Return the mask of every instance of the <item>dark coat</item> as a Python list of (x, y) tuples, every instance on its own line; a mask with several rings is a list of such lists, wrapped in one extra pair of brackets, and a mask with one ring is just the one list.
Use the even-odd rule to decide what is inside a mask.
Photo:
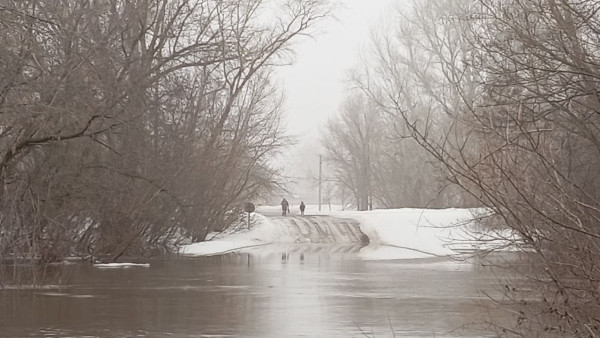
[(284, 198), (281, 203), (282, 209), (282, 210), (287, 211), (289, 209), (289, 205), (288, 201)]

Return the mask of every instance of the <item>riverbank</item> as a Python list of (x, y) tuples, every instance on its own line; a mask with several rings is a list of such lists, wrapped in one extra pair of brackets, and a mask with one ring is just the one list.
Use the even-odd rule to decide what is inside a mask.
[[(183, 246), (178, 253), (189, 256), (215, 255), (270, 244), (314, 242), (311, 231), (321, 231), (324, 223), (333, 223), (325, 231), (345, 230), (340, 224), (345, 220), (351, 219), (357, 222), (361, 232), (368, 237), (368, 245), (361, 249), (359, 257), (370, 260), (406, 259), (459, 255), (466, 252), (508, 250), (512, 249), (505, 238), (515, 238), (509, 232), (494, 230), (484, 230), (477, 221), (487, 213), (483, 209), (416, 209), (412, 208), (365, 211), (343, 211), (339, 206), (326, 211), (315, 212), (313, 206), (308, 207), (309, 212), (303, 218), (294, 214), (286, 217), (262, 215), (277, 215), (278, 206), (263, 206), (251, 215), (252, 228), (222, 233), (209, 241)], [(290, 227), (290, 223), (306, 223), (299, 227)]]

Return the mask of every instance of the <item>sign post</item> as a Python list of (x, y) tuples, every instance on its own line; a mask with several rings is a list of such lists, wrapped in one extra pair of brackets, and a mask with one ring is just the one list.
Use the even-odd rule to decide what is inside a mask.
[(247, 228), (250, 229), (250, 213), (251, 213), (255, 211), (255, 207), (253, 203), (252, 203), (249, 202), (244, 204), (244, 210), (247, 214)]

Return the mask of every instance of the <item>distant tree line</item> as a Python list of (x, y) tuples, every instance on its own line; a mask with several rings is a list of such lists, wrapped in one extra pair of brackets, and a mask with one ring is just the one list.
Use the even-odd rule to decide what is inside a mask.
[[(368, 166), (371, 195), (386, 200), (376, 179), (384, 172), (398, 171), (386, 182), (398, 194), (412, 195), (409, 183), (419, 184), (422, 175), (437, 170), (447, 182), (460, 189), (457, 201), (447, 194), (440, 202), (448, 207), (470, 201), (494, 211), (494, 224), (509, 229), (521, 239), (513, 243), (527, 251), (532, 265), (512, 265), (524, 281), (506, 281), (503, 302), (515, 313), (513, 324), (491, 322), (502, 336), (567, 336), (596, 337), (600, 329), (600, 2), (587, 0), (414, 0), (411, 7), (394, 10), (392, 22), (376, 35), (364, 66), (356, 75), (353, 82), (364, 96), (360, 99), (354, 94), (343, 107), (341, 116), (332, 121), (326, 141), (329, 153), (340, 158), (339, 176), (358, 190), (360, 186), (343, 175), (360, 177), (362, 166)], [(358, 167), (345, 166), (345, 161), (353, 157), (360, 159), (363, 149), (371, 157)], [(382, 165), (389, 158), (400, 153), (396, 164)], [(402, 201), (396, 205), (421, 204), (417, 200)], [(514, 236), (503, 238), (514, 242)], [(387, 147), (407, 152), (390, 151)], [(365, 131), (358, 134), (351, 129)]]
[(408, 136), (407, 129), (397, 117), (382, 110), (378, 103), (361, 91), (353, 89), (348, 94), (340, 109), (339, 113), (329, 120), (322, 134), (322, 143), (325, 150), (327, 163), (334, 173), (337, 195), (350, 191), (353, 196), (353, 202), (358, 210), (369, 210), (375, 208), (423, 207), (438, 207), (475, 205), (474, 201), (456, 187), (436, 178), (440, 175), (439, 167), (431, 156), (419, 146), (415, 140)]
[(277, 173), (268, 160), (287, 141), (281, 123), (281, 97), (270, 78), (273, 65), (289, 61), (290, 43), (310, 30), (329, 11), (323, 2), (312, 0), (295, 0), (267, 3), (261, 0), (233, 1), (207, 0), (139, 0), (59, 1), (21, 0), (0, 2), (0, 217), (0, 258), (25, 257), (44, 262), (60, 260), (70, 254), (113, 262), (125, 254), (144, 254), (164, 250), (177, 238), (185, 236), (196, 241), (203, 240), (209, 232), (227, 225), (235, 215), (231, 212), (243, 202), (269, 191), (276, 183)]

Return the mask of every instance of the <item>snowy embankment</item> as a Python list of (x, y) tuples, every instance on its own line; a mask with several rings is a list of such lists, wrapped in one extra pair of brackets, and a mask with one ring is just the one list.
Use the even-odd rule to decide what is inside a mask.
[(342, 215), (359, 221), (361, 230), (369, 237), (371, 245), (364, 247), (358, 255), (364, 259), (399, 259), (418, 258), (438, 256), (451, 256), (466, 252), (471, 252), (481, 250), (501, 250), (506, 249), (509, 243), (503, 239), (509, 237), (509, 232), (482, 231), (476, 220), (486, 215), (486, 211), (482, 209), (421, 209), (405, 208), (403, 209), (389, 209), (360, 212), (356, 211), (328, 212), (333, 215)]
[[(370, 244), (361, 249), (358, 256), (364, 259), (406, 259), (439, 256), (449, 256), (468, 251), (497, 249), (506, 247), (507, 241), (501, 239), (507, 237), (507, 233), (482, 232), (472, 219), (483, 215), (484, 209), (391, 209), (368, 211), (342, 211), (337, 207), (329, 211), (315, 212), (316, 207), (307, 206), (307, 215), (318, 215), (353, 219), (359, 222), (361, 231), (368, 236)], [(180, 253), (184, 255), (213, 255), (274, 243), (299, 243), (298, 237), (306, 235), (300, 233), (292, 234), (281, 225), (286, 219), (267, 217), (255, 212), (252, 216), (253, 227), (249, 230), (241, 229), (222, 234), (209, 241), (188, 245), (181, 248)], [(279, 210), (275, 207), (261, 207), (257, 211), (272, 214)], [(296, 216), (297, 212), (292, 211), (292, 215)]]
[(273, 243), (290, 243), (292, 239), (287, 236), (272, 222), (266, 217), (259, 213), (251, 213), (251, 230), (245, 229), (243, 224), (233, 230), (224, 232), (204, 242), (194, 243), (181, 247), (179, 253), (183, 255), (195, 256), (208, 255), (214, 255), (226, 253), (232, 251)]
[(99, 268), (121, 268), (140, 267), (150, 267), (150, 264), (146, 263), (96, 263), (92, 266)]

